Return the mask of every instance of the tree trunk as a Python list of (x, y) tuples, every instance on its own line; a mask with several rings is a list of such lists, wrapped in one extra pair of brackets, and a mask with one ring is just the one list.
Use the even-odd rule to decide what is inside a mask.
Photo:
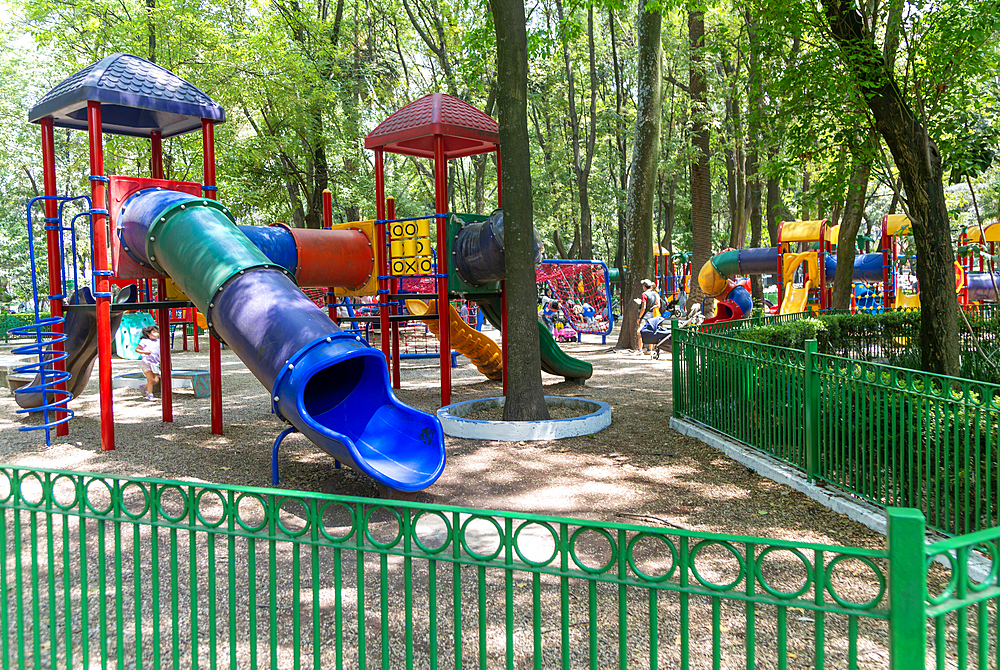
[(646, 12), (646, 0), (640, 0), (637, 24), (637, 38), (638, 44), (636, 125), (625, 217), (625, 225), (628, 254), (628, 267), (622, 286), (622, 324), (616, 348), (639, 349), (640, 345), (637, 329), (638, 309), (634, 301), (641, 293), (641, 281), (651, 269), (651, 257), (653, 204), (659, 151), (661, 104), (661, 18), (660, 12)]
[[(692, 147), (695, 157), (691, 165), (691, 179), (690, 183), (692, 236), (692, 273), (696, 278), (702, 266), (711, 258), (713, 249), (710, 156), (710, 130), (705, 118), (707, 111), (707, 82), (704, 69), (702, 52), (704, 48), (704, 11), (688, 11), (688, 24), (691, 53), (689, 79), (689, 88), (692, 101), (692, 114), (691, 125)], [(691, 284), (688, 306), (701, 303), (704, 293), (695, 279)]]
[(859, 11), (836, 0), (821, 0), (832, 32), (850, 69), (865, 75), (857, 77), (858, 86), (875, 120), (876, 128), (890, 149), (906, 193), (916, 249), (916, 262), (921, 291), (921, 343), (922, 369), (934, 373), (957, 375), (959, 371), (958, 338), (958, 306), (955, 293), (953, 264), (954, 253), (944, 193), (941, 158), (938, 148), (904, 99), (891, 71), (887, 68), (881, 53), (875, 49), (872, 38)]
[(837, 253), (837, 264), (832, 297), (832, 308), (844, 310), (849, 308), (853, 291), (853, 269), (856, 252), (856, 239), (862, 221), (871, 165), (870, 161), (863, 160), (857, 163), (851, 177), (845, 206), (842, 212)]
[[(616, 195), (617, 231), (617, 246), (614, 263), (619, 272), (619, 277), (624, 278), (626, 237), (625, 232), (625, 218), (624, 195), (627, 191), (628, 183), (627, 160), (627, 137), (623, 108), (626, 95), (617, 50), (617, 44), (615, 26), (614, 8), (609, 6), (608, 17), (615, 84), (616, 113), (615, 122), (617, 127), (615, 132), (618, 164), (618, 179), (615, 190)], [(609, 169), (613, 163), (609, 160)]]
[(504, 226), (507, 320), (507, 393), (503, 416), (504, 420), (537, 420), (549, 418), (541, 381), (540, 356), (534, 264), (534, 239), (533, 210), (527, 118), (527, 47), (526, 24), (523, 0), (490, 0), (497, 40), (497, 53), (499, 137), (503, 153), (501, 168), (504, 193)]
[(809, 198), (809, 194), (811, 186), (811, 174), (807, 165), (803, 165), (799, 219), (804, 221), (811, 220), (812, 211), (810, 206), (811, 202)]

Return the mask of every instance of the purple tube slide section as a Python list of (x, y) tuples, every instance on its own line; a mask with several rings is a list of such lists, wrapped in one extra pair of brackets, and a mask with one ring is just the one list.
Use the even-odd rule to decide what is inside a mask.
[(739, 273), (744, 274), (776, 274), (779, 272), (778, 267), (778, 247), (769, 247), (767, 248), (745, 248), (739, 249), (738, 263), (739, 265)]
[(263, 385), (271, 390), (274, 412), (335, 458), (394, 490), (407, 492), (420, 491), (434, 482), (443, 471), (445, 460), (442, 429), (438, 418), (400, 403), (391, 392), (385, 358), (359, 337), (345, 334), (282, 273), (273, 269), (260, 269), (237, 276), (218, 293), (210, 316), (217, 331)]
[(972, 301), (997, 301), (997, 294), (994, 288), (994, 280), (998, 288), (1000, 285), (1000, 273), (994, 273), (992, 280), (989, 273), (983, 273), (979, 274), (968, 274), (966, 278), (968, 293), (968, 299)]

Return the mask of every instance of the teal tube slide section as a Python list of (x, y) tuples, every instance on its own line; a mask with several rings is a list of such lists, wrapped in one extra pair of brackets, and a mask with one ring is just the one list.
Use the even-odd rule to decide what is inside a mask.
[(120, 219), (123, 240), (141, 261), (160, 268), (172, 278), (206, 316), (211, 330), (226, 343), (270, 392), (275, 413), (333, 457), (366, 474), (391, 490), (417, 492), (432, 484), (443, 471), (445, 460), (443, 431), (437, 417), (402, 404), (392, 393), (384, 356), (361, 339), (344, 333), (298, 289), (286, 270), (263, 254), (234, 224), (226, 210), (216, 202), (171, 191), (151, 190), (138, 192), (126, 204)]

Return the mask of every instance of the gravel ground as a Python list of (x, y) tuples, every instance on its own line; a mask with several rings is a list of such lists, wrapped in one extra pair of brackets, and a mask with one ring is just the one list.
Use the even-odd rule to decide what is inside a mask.
[[(223, 666), (292, 667), (295, 649), (312, 654), (312, 606), (317, 603), (322, 621), (317, 626), (324, 667), (338, 657), (334, 612), (341, 610), (344, 667), (358, 667), (357, 647), (367, 648), (367, 667), (404, 667), (407, 646), (424, 667), (438, 643), (441, 667), (454, 667), (457, 648), (467, 663), (484, 659), (489, 668), (505, 665), (506, 634), (514, 641), (513, 666), (530, 668), (534, 643), (533, 600), (540, 612), (543, 667), (559, 667), (564, 651), (572, 668), (590, 664), (590, 643), (595, 643), (599, 667), (617, 667), (620, 653), (639, 668), (650, 663), (650, 606), (648, 591), (542, 575), (534, 585), (526, 574), (507, 580), (504, 571), (371, 555), (360, 569), (353, 552), (336, 550), (317, 559), (315, 576), (307, 551), (295, 559), (296, 550), (162, 533), (158, 549), (126, 557), (119, 569), (124, 588), (140, 583), (141, 599), (114, 598), (127, 612), (138, 611), (149, 667), (156, 662), (148, 645), (155, 631), (183, 649), (195, 635), (200, 657), (212, 655), (212, 630), (203, 624), (192, 633), (190, 612), (217, 606), (220, 623), (234, 613), (232, 639), (220, 635), (215, 654)], [(594, 436), (530, 443), (446, 439), (448, 465), (439, 481), (413, 498), (420, 502), (670, 528), (884, 550), (884, 537), (784, 486), (771, 482), (695, 440), (671, 431), (670, 356), (658, 360), (614, 350), (589, 335), (584, 342), (563, 344), (568, 353), (594, 363), (594, 376), (583, 387), (543, 373), (545, 395), (570, 395), (609, 402), (614, 416), (612, 426)], [(71, 406), (76, 412), (69, 437), (45, 446), (43, 431), (18, 431), (38, 419), (18, 415), (10, 391), (0, 389), (0, 463), (242, 486), (271, 486), (271, 443), (283, 427), (270, 413), (268, 393), (228, 349), (222, 356), (225, 436), (211, 435), (209, 401), (182, 389), (174, 393), (174, 423), (160, 421), (160, 402), (147, 402), (138, 390), (120, 389), (114, 392), (116, 450), (100, 451), (97, 376)], [(693, 597), (688, 600), (664, 590), (656, 604), (658, 653), (662, 668), (679, 664), (681, 623), (689, 626), (692, 667), (710, 666), (713, 644), (722, 653), (721, 667), (746, 667), (747, 611), (742, 602)], [(375, 483), (349, 469), (334, 469), (332, 458), (295, 433), (282, 443), (279, 464), (282, 488), (377, 498)], [(777, 667), (780, 654), (790, 667), (813, 667), (814, 614), (806, 609), (757, 606), (755, 642), (760, 668)], [(400, 400), (429, 412), (441, 402), (436, 361), (404, 361)], [(501, 384), (487, 380), (462, 356), (453, 372), (452, 402), (502, 395)], [(859, 668), (887, 668), (885, 622), (861, 619), (858, 628)], [(835, 574), (838, 593), (863, 602), (878, 592), (872, 569), (857, 561), (843, 561)], [(802, 561), (789, 551), (777, 551), (759, 569), (774, 588), (794, 591), (806, 578)], [(826, 616), (826, 667), (847, 667), (849, 617)], [(739, 576), (739, 565), (719, 546), (698, 553), (698, 569), (706, 578), (725, 583)], [(158, 580), (165, 595), (178, 588), (180, 625), (170, 627), (174, 603), (160, 602), (160, 623), (152, 623), (152, 585)], [(596, 536), (580, 543), (581, 560), (599, 564), (608, 547)], [(149, 528), (125, 526), (116, 541), (127, 547), (149, 543)], [(208, 368), (208, 354), (174, 351), (175, 368)], [(289, 576), (291, 562), (299, 562), (303, 583), (316, 582), (315, 600), (298, 593)], [(121, 642), (94, 625), (89, 654), (104, 644), (115, 655)], [(91, 555), (103, 555), (110, 540), (94, 527), (86, 537)], [(659, 544), (646, 552), (652, 570), (669, 565), (669, 553)], [(54, 557), (70, 547), (79, 529), (73, 524), (51, 546)], [(369, 530), (391, 536), (398, 521), (372, 517)], [(222, 591), (231, 579), (238, 587), (225, 598), (204, 587), (214, 573)], [(138, 362), (114, 359), (113, 374), (138, 371)], [(107, 593), (89, 603), (92, 621), (100, 621)], [(568, 603), (568, 637), (560, 640), (561, 603)], [(944, 588), (945, 574), (931, 567), (932, 590)], [(630, 630), (626, 647), (617, 647), (619, 620)], [(8, 627), (12, 639), (30, 639), (30, 630)], [(153, 555), (164, 565), (177, 565), (176, 571), (155, 573)], [(779, 625), (787, 630), (788, 650), (778, 649)], [(91, 560), (89, 584), (99, 583), (100, 568)], [(51, 574), (55, 584), (73, 570), (54, 567)], [(20, 607), (29, 607), (12, 594), (10, 622)], [(408, 607), (420, 614), (408, 628), (403, 617)], [(462, 645), (455, 645), (455, 618), (461, 618)], [(720, 619), (719, 640), (711, 638), (713, 617)], [(359, 587), (364, 587), (364, 616), (358, 616)], [(331, 529), (350, 524), (336, 517), (325, 522)], [(433, 600), (441, 606), (439, 617), (427, 615)], [(196, 570), (175, 557), (195, 556)], [(408, 572), (413, 593), (399, 586)], [(489, 602), (480, 620), (480, 593)], [(279, 625), (270, 631), (272, 607)], [(44, 605), (35, 621), (47, 621)], [(192, 597), (188, 584), (202, 585)], [(479, 535), (489, 545), (488, 529)]]

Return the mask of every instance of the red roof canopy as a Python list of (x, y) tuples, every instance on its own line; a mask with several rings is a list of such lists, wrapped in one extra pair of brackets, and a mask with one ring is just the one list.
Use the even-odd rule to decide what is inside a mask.
[(445, 159), (457, 158), (495, 151), (498, 145), (498, 123), (480, 110), (454, 97), (441, 93), (432, 93), (408, 104), (391, 115), (374, 129), (365, 139), (365, 148), (370, 149), (381, 148), (388, 152), (411, 156), (434, 158), (434, 136), (443, 135)]

